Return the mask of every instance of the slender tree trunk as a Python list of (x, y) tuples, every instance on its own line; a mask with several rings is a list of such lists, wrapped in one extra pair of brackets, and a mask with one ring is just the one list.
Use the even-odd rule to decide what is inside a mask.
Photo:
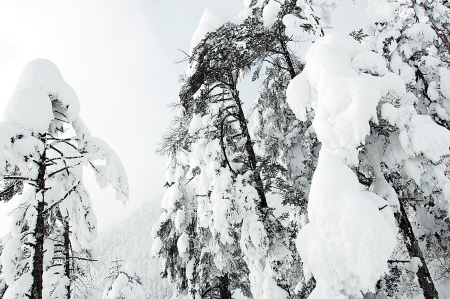
[(293, 63), (287, 47), (286, 42), (283, 37), (285, 36), (284, 31), (283, 33), (284, 30), (280, 28), (279, 36), (278, 37), (283, 53), (284, 58), (288, 66), (288, 70), (291, 78), (292, 80), (296, 75)]
[(66, 218), (64, 221), (64, 245), (65, 265), (64, 273), (67, 278), (68, 278), (69, 282), (70, 283), (66, 286), (66, 290), (67, 294), (65, 298), (70, 299), (71, 295), (71, 290), (70, 285), (71, 287), (70, 267), (70, 248), (69, 227), (69, 223)]
[(395, 216), (409, 254), (410, 258), (417, 257), (420, 259), (422, 265), (421, 265), (416, 273), (418, 278), (419, 284), (423, 291), (424, 297), (427, 299), (432, 299), (439, 298), (438, 293), (435, 287), (427, 266), (427, 265), (417, 240), (413, 231), (413, 229), (403, 205), (400, 200), (400, 213), (396, 213)]
[[(39, 170), (37, 180), (36, 195), (39, 199), (36, 209), (37, 210), (36, 225), (34, 234), (35, 236), (35, 240), (33, 260), (33, 267), (32, 272), (33, 282), (31, 290), (31, 298), (36, 299), (42, 299), (43, 283), (43, 248), (45, 232), (45, 221), (44, 217), (45, 203), (44, 199), (45, 191), (45, 179), (46, 167), (45, 162), (46, 158), (46, 154), (45, 149), (40, 159)], [(45, 144), (45, 139), (41, 137), (41, 141)]]
[(247, 120), (243, 111), (242, 106), (240, 100), (239, 93), (235, 88), (232, 92), (233, 97), (238, 108), (239, 122), (241, 130), (243, 134), (246, 138), (246, 151), (248, 155), (250, 167), (254, 174), (255, 186), (254, 186), (257, 191), (260, 200), (259, 205), (260, 210), (264, 209), (268, 207), (266, 198), (264, 190), (264, 185), (261, 178), (259, 171), (257, 168), (257, 161), (255, 151), (254, 153), (253, 143), (250, 136), (247, 124)]

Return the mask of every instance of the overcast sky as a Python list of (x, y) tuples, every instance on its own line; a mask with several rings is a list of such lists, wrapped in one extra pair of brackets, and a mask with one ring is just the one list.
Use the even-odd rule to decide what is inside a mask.
[[(86, 173), (86, 184), (94, 204), (94, 210), (98, 217), (100, 230), (107, 228), (111, 223), (126, 215), (130, 209), (138, 207), (140, 202), (151, 199), (158, 208), (163, 192), (165, 163), (167, 159), (156, 156), (155, 151), (162, 134), (169, 125), (172, 114), (167, 105), (176, 99), (179, 87), (178, 77), (186, 69), (186, 63), (178, 64), (173, 63), (184, 58), (184, 54), (177, 49), (188, 51), (191, 37), (196, 28), (205, 8), (209, 7), (221, 13), (230, 20), (244, 8), (243, 0), (21, 0), (0, 1), (0, 116), (23, 68), (28, 61), (38, 58), (45, 58), (54, 62), (60, 70), (65, 81), (74, 88), (78, 95), (81, 106), (80, 115), (94, 136), (104, 139), (117, 153), (122, 160), (128, 175), (130, 186), (130, 204), (125, 208), (115, 202), (113, 191), (99, 191), (92, 182), (93, 174)], [(14, 206), (0, 203), (0, 235), (6, 233), (8, 222), (4, 214)], [(349, 19), (345, 14), (341, 22), (345, 31)]]
[[(101, 230), (126, 214), (127, 210), (137, 207), (143, 200), (152, 200), (158, 203), (163, 195), (164, 173), (166, 158), (158, 157), (155, 151), (162, 134), (169, 125), (172, 114), (167, 105), (176, 99), (179, 87), (178, 77), (186, 69), (186, 64), (173, 63), (184, 58), (184, 54), (177, 49), (188, 51), (191, 37), (205, 8), (210, 7), (220, 11), (229, 18), (238, 14), (243, 8), (242, 0), (169, 0), (14, 0), (8, 1), (0, 0), (0, 117), (14, 88), (20, 73), (26, 63), (37, 58), (45, 58), (54, 62), (60, 70), (66, 82), (76, 90), (81, 106), (81, 116), (93, 135), (104, 139), (119, 155), (127, 172), (130, 185), (130, 205), (125, 208), (115, 201), (112, 190), (100, 192), (92, 182), (85, 184), (90, 191)], [(9, 223), (4, 214), (13, 208), (14, 203), (7, 205), (0, 203), (0, 235), (6, 232)], [(87, 181), (94, 180), (93, 175), (87, 174)]]

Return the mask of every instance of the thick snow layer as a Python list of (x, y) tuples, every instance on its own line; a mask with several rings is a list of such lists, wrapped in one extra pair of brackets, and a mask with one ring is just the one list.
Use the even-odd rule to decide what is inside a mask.
[(28, 63), (25, 67), (19, 79), (16, 89), (17, 90), (29, 88), (36, 88), (41, 90), (48, 95), (51, 95), (54, 99), (58, 99), (62, 107), (66, 110), (66, 115), (68, 122), (71, 122), (78, 116), (80, 108), (78, 99), (75, 92), (64, 80), (55, 64), (48, 60), (44, 59), (37, 59)]
[(440, 89), (443, 96), (448, 100), (450, 100), (450, 71), (446, 68), (443, 67), (439, 69), (440, 83)]
[(317, 167), (313, 177), (308, 206), (308, 215), (310, 222), (300, 231), (297, 241), (297, 247), (304, 262), (306, 275), (310, 271), (320, 284), (326, 283), (325, 289), (341, 291), (348, 295), (355, 294), (372, 290), (380, 276), (388, 271), (387, 261), (396, 245), (396, 237), (397, 231), (393, 214), (388, 206), (384, 207), (385, 213), (379, 211), (381, 203), (387, 203), (382, 198), (370, 192), (364, 191), (363, 186), (359, 184), (357, 177), (338, 157), (322, 149), (320, 153)]
[(442, 156), (450, 154), (450, 131), (441, 126), (437, 125), (431, 118), (430, 116), (418, 115), (414, 115), (411, 117), (410, 128), (408, 133), (412, 148), (417, 155), (421, 154), (435, 163), (439, 162)]
[(403, 81), (398, 75), (388, 72), (382, 57), (378, 54), (368, 51), (365, 47), (348, 36), (337, 34), (330, 34), (317, 40), (311, 47), (306, 56), (306, 66), (303, 72), (299, 75), (289, 84), (287, 92), (287, 99), (291, 108), (300, 120), (306, 120), (306, 111), (312, 107), (315, 111), (313, 125), (319, 139), (322, 143), (323, 147), (339, 156), (351, 164), (356, 165), (358, 161), (358, 145), (364, 144), (365, 138), (370, 130), (369, 121), (377, 119), (376, 108), (381, 98), (386, 96), (395, 97), (401, 97), (406, 91)]
[(48, 95), (40, 89), (34, 88), (18, 89), (11, 97), (5, 110), (3, 118), (6, 120), (10, 121), (27, 130), (38, 133), (43, 133), (47, 131), (51, 122), (54, 117), (52, 109), (52, 105)]
[(366, 17), (367, 27), (372, 28), (377, 23), (386, 23), (392, 21), (395, 17), (399, 7), (399, 3), (395, 2), (391, 2), (387, 0), (368, 0), (368, 3)]
[(244, 10), (239, 13), (237, 17), (233, 18), (233, 23), (238, 24), (236, 25), (242, 24), (245, 20), (246, 19), (252, 15), (252, 9), (250, 8), (245, 8)]
[(204, 12), (199, 22), (199, 24), (191, 39), (190, 50), (189, 49), (190, 55), (195, 47), (206, 35), (208, 32), (212, 32), (216, 30), (224, 24), (226, 20), (222, 15), (216, 12), (211, 9), (207, 8)]
[(271, 1), (264, 7), (263, 12), (263, 23), (265, 27), (271, 27), (277, 21), (277, 17), (279, 12), (281, 8), (281, 4), (278, 2), (273, 0), (269, 0)]
[(405, 30), (404, 34), (409, 38), (412, 40), (420, 40), (425, 43), (431, 43), (438, 38), (435, 31), (431, 28), (429, 24), (421, 23), (416, 23), (411, 27)]
[(422, 155), (435, 163), (439, 163), (442, 158), (450, 153), (450, 131), (437, 124), (427, 115), (417, 115), (413, 105), (405, 106), (398, 108), (389, 103), (385, 103), (382, 107), (381, 112), (381, 116), (391, 124), (400, 128), (400, 141), (403, 149), (409, 156)]
[(15, 277), (17, 273), (17, 262), (16, 257), (20, 255), (19, 253), (21, 245), (21, 235), (17, 235), (8, 241), (2, 252), (1, 257), (2, 275), (5, 280), (7, 285), (14, 285)]

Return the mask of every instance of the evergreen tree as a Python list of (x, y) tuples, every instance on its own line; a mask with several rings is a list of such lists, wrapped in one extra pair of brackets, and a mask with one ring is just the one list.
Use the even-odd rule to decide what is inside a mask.
[[(389, 49), (389, 43), (376, 42), (377, 47), (372, 48), (336, 34), (331, 34), (318, 40), (308, 51), (305, 70), (290, 83), (291, 105), (300, 120), (306, 121), (305, 111), (315, 110), (313, 125), (322, 146), (317, 169), (313, 178), (308, 206), (308, 216), (311, 222), (300, 231), (298, 247), (306, 265), (318, 279), (318, 287), (313, 293), (317, 296), (357, 295), (361, 292), (373, 291), (373, 287), (378, 277), (387, 271), (386, 264), (393, 248), (392, 211), (395, 217), (407, 251), (411, 259), (408, 266), (417, 276), (425, 297), (434, 299), (438, 296), (412, 225), (411, 216), (420, 224), (423, 213), (429, 206), (436, 213), (421, 225), (447, 226), (446, 220), (440, 217), (448, 207), (447, 189), (449, 181), (444, 172), (447, 163), (450, 133), (446, 128), (435, 123), (429, 115), (423, 115), (422, 99), (412, 92), (408, 92), (407, 86), (414, 78), (406, 65), (399, 74), (387, 58), (395, 58), (396, 45)], [(368, 272), (362, 273), (352, 265), (359, 265), (357, 258), (363, 254), (361, 250), (369, 238), (378, 252), (362, 259)], [(376, 14), (374, 18), (378, 18), (374, 26), (386, 26), (389, 17), (393, 19), (404, 14), (392, 11), (388, 14)], [(353, 215), (352, 225), (365, 228), (363, 233), (346, 224), (346, 219), (350, 216), (346, 206), (350, 202)], [(324, 270), (324, 261), (338, 272), (339, 276)], [(313, 251), (315, 243), (321, 243), (325, 251)], [(355, 212), (362, 201), (366, 201), (364, 211)], [(395, 34), (396, 26), (379, 34)], [(336, 265), (334, 258), (342, 254), (352, 258), (339, 257), (340, 262)], [(341, 206), (337, 207), (328, 200), (341, 201)], [(335, 237), (326, 239), (322, 237), (332, 232)], [(353, 202), (352, 196), (358, 194), (359, 202)], [(414, 208), (408, 213), (405, 208), (407, 204)], [(377, 11), (376, 7), (370, 7), (369, 12)], [(346, 252), (339, 253), (339, 248), (346, 248)], [(374, 245), (384, 241), (386, 246)], [(369, 278), (367, 273), (378, 274)], [(393, 64), (398, 67), (401, 62), (397, 61)], [(328, 250), (334, 251), (334, 255), (330, 256)], [(394, 1), (388, 3), (396, 8)], [(357, 219), (366, 213), (366, 218)], [(371, 207), (374, 203), (379, 211)]]
[[(438, 124), (449, 130), (450, 110), (447, 88), (449, 75), (449, 59), (450, 49), (447, 38), (449, 31), (450, 10), (443, 1), (394, 1), (386, 5), (390, 10), (391, 16), (380, 20), (375, 16), (369, 15), (371, 19), (371, 38), (372, 48), (385, 57), (390, 69), (401, 76), (406, 84), (407, 90), (416, 96), (412, 99), (417, 115), (429, 115)], [(397, 171), (385, 172), (385, 176), (390, 178), (390, 182), (398, 194), (402, 194), (400, 202), (400, 210), (397, 216), (402, 235), (410, 258), (420, 258), (421, 264), (417, 272), (418, 280), (426, 298), (436, 298), (437, 293), (432, 280), (448, 278), (450, 273), (445, 265), (449, 265), (448, 244), (450, 240), (448, 214), (450, 210), (448, 200), (448, 180), (441, 168), (447, 163), (445, 157), (438, 161), (433, 161), (427, 154), (423, 154), (424, 158), (409, 157)], [(430, 265), (433, 265), (435, 275), (432, 279)], [(374, 7), (378, 4), (371, 3)]]
[(136, 273), (136, 265), (130, 262), (123, 268), (121, 264), (122, 260), (116, 260), (111, 262), (111, 266), (107, 278), (108, 282), (105, 288), (102, 298), (105, 299), (129, 299), (133, 298), (140, 299), (145, 299), (147, 298), (145, 290), (140, 279)]
[[(295, 288), (301, 276), (300, 261), (293, 245), (296, 223), (293, 229), (280, 223), (283, 218), (275, 217), (267, 202), (266, 193), (282, 194), (284, 202), (305, 212), (304, 202), (299, 204), (298, 196), (302, 198), (309, 181), (301, 171), (311, 174), (314, 162), (299, 169), (290, 165), (299, 146), (313, 158), (313, 149), (316, 145), (314, 134), (300, 146), (300, 138), (294, 135), (300, 131), (305, 131), (309, 128), (295, 120), (285, 100), (285, 90), (288, 82), (302, 67), (287, 45), (291, 40), (285, 33), (284, 16), (288, 15), (300, 24), (305, 31), (312, 32), (318, 28), (318, 20), (311, 12), (311, 6), (304, 5), (305, 11), (290, 0), (279, 6), (271, 1), (264, 3), (251, 3), (246, 16), (237, 24), (228, 23), (208, 34), (192, 51), (187, 77), (181, 91), (177, 117), (171, 130), (164, 139), (161, 151), (172, 156), (168, 172), (168, 190), (162, 203), (164, 211), (154, 230), (155, 244), (153, 252), (164, 259), (164, 276), (169, 274), (181, 291), (190, 289), (192, 294), (211, 295), (200, 290), (212, 292), (215, 287), (224, 299), (231, 295), (222, 289), (240, 290), (250, 296), (249, 286), (255, 298), (266, 296), (279, 296), (283, 298), (295, 293)], [(258, 122), (259, 127), (253, 130), (261, 147), (267, 148), (262, 157), (256, 154), (239, 93), (238, 86), (239, 78), (254, 67), (254, 80), (268, 63), (267, 75), (255, 109), (266, 116), (272, 107), (276, 108), (273, 118)], [(243, 271), (236, 273), (237, 263), (241, 263)], [(250, 287), (246, 281), (245, 273), (249, 273)], [(181, 266), (182, 271), (174, 271), (176, 265)], [(291, 267), (294, 262), (299, 267)]]
[[(3, 276), (8, 286), (7, 296), (18, 298), (30, 297), (42, 299), (44, 283), (44, 271), (50, 272), (51, 286), (47, 293), (53, 298), (70, 298), (72, 269), (67, 266), (76, 255), (68, 255), (68, 248), (72, 247), (78, 252), (89, 248), (95, 233), (95, 217), (92, 211), (90, 201), (82, 183), (82, 165), (91, 165), (96, 173), (97, 182), (103, 187), (110, 183), (117, 191), (117, 198), (125, 201), (128, 197), (128, 185), (125, 173), (118, 157), (101, 139), (91, 137), (79, 116), (79, 104), (75, 93), (71, 87), (65, 83), (55, 65), (47, 60), (39, 59), (31, 62), (25, 67), (15, 93), (12, 97), (5, 112), (6, 122), (2, 123), (1, 131), (2, 149), (1, 161), (3, 181), (20, 180), (25, 183), (24, 193), (18, 206), (12, 215), (11, 238), (5, 243), (2, 255)], [(61, 252), (60, 243), (62, 237), (65, 243), (63, 247), (65, 271), (56, 270), (60, 263), (55, 263)], [(11, 174), (18, 167), (19, 175)], [(63, 235), (58, 237), (57, 231)]]

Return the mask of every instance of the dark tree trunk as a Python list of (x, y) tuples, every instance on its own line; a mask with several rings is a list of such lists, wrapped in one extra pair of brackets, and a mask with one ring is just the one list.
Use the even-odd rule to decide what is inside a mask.
[[(45, 162), (46, 158), (46, 154), (45, 149), (40, 160), (39, 170), (37, 179), (36, 194), (37, 195), (41, 194), (41, 197), (38, 203), (36, 208), (37, 212), (36, 225), (34, 234), (35, 238), (33, 261), (33, 268), (32, 272), (33, 282), (31, 290), (31, 298), (36, 299), (42, 299), (43, 283), (43, 248), (45, 232), (45, 220), (44, 216), (45, 204), (44, 198), (45, 194), (45, 180), (46, 166)], [(41, 139), (41, 140), (45, 145), (45, 140)]]
[(268, 207), (266, 198), (264, 190), (264, 186), (258, 169), (257, 168), (257, 162), (256, 155), (254, 151), (253, 144), (249, 133), (247, 124), (247, 120), (243, 111), (241, 103), (239, 96), (239, 93), (235, 88), (232, 92), (235, 102), (238, 108), (239, 123), (242, 133), (246, 138), (246, 144), (245, 144), (250, 166), (250, 168), (253, 172), (255, 183), (255, 189), (257, 190), (258, 196), (260, 200), (259, 205), (260, 210), (264, 209)]
[(231, 299), (231, 293), (229, 289), (229, 278), (227, 274), (226, 274), (218, 279), (220, 279), (220, 298), (223, 299)]
[(70, 286), (71, 286), (70, 280), (71, 282), (70, 271), (70, 248), (69, 227), (69, 223), (66, 218), (66, 220), (64, 220), (64, 246), (65, 264), (64, 275), (69, 279), (69, 283), (66, 287), (67, 297), (65, 298), (70, 299), (71, 295), (71, 290)]
[(430, 274), (425, 260), (416, 238), (411, 224), (408, 218), (407, 214), (401, 201), (400, 201), (400, 213), (396, 213), (395, 216), (409, 254), (410, 258), (417, 257), (420, 259), (422, 265), (419, 268), (416, 274), (421, 288), (422, 288), (425, 299), (432, 299), (439, 298), (437, 292)]
[(285, 60), (288, 66), (288, 70), (291, 78), (292, 80), (296, 75), (296, 74), (292, 60), (287, 47), (285, 39), (284, 40), (285, 35), (284, 30), (280, 28), (280, 30), (278, 38), (279, 39), (283, 54)]

